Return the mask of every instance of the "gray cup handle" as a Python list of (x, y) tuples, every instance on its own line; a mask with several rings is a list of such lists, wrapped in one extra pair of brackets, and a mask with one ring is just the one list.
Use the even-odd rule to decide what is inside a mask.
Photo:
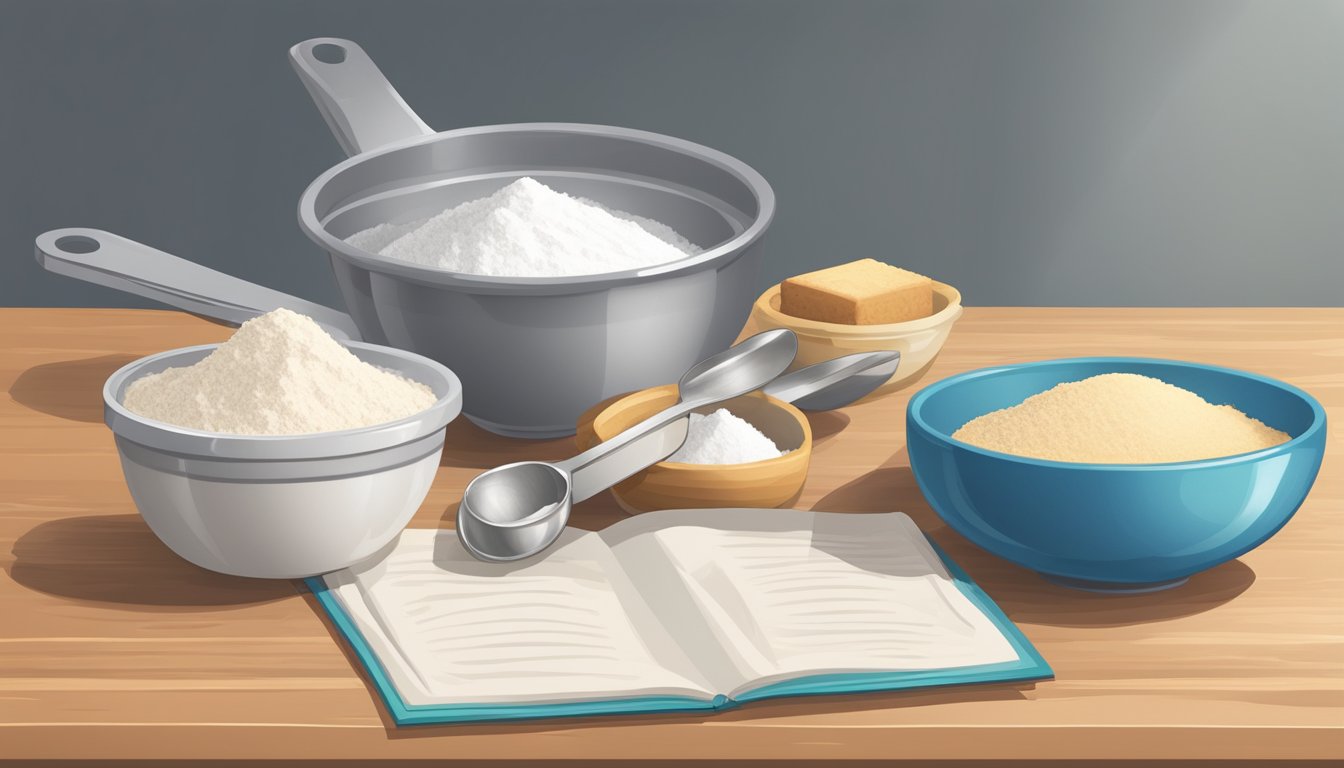
[(36, 237), (36, 259), (48, 271), (155, 300), (197, 314), (237, 325), (260, 314), (282, 307), (307, 315), (339, 337), (360, 340), (360, 335), (351, 318), (339, 311), (233, 277), (105, 231), (87, 228), (66, 228), (46, 232)]
[(351, 156), (409, 139), (435, 133), (410, 108), (372, 60), (358, 44), (341, 38), (313, 38), (290, 48), (291, 63), (343, 150)]

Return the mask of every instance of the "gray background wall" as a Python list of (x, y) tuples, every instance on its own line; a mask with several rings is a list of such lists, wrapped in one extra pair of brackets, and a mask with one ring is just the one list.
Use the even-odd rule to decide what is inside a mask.
[(359, 40), (428, 123), (439, 128), (544, 119), (619, 124), (672, 134), (716, 147), (751, 163), (773, 183), (780, 201), (764, 281), (867, 255), (904, 265), (959, 286), (971, 305), (1339, 305), (1344, 303), (1344, 3), (1327, 0), (1064, 2), (1046, 0), (883, 2), (476, 0), (440, 2), (250, 0), (0, 0), (0, 305), (147, 305), (131, 297), (42, 273), (32, 259), (32, 237), (47, 228), (79, 225), (109, 229), (239, 276), (316, 300), (340, 304), (322, 257), (294, 224), (295, 202), (308, 181), (342, 156), (285, 60), (289, 45), (320, 34)]

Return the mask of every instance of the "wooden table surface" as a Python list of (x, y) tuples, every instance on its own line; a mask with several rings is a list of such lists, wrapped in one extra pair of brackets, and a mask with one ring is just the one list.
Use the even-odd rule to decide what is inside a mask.
[[(1033, 686), (997, 686), (761, 702), (712, 716), (652, 716), (395, 729), (310, 597), (294, 583), (246, 580), (204, 572), (170, 554), (139, 519), (123, 482), (111, 436), (102, 424), (101, 383), (110, 372), (134, 358), (163, 349), (224, 339), (229, 330), (180, 313), (162, 311), (0, 309), (0, 518), (0, 760), (250, 758), (274, 760), (523, 759), (917, 760), (1344, 759), (1344, 481), (1338, 425), (1344, 422), (1344, 309), (1084, 309), (970, 308), (925, 382), (978, 366), (1064, 356), (1129, 353), (1244, 367), (1300, 385), (1324, 403), (1335, 426), (1317, 485), (1295, 518), (1266, 545), (1166, 593), (1117, 597), (1068, 592), (976, 549), (942, 524), (919, 495), (904, 450), (903, 413), (910, 392), (812, 418), (817, 442), (811, 475), (798, 507), (832, 511), (904, 510), (935, 538), (1015, 620), (1053, 666), (1058, 679)], [(442, 469), (413, 526), (449, 525), (463, 486), (481, 469), (521, 457), (558, 458), (571, 452), (570, 440), (530, 443), (494, 438), (460, 419), (450, 426)], [(605, 493), (575, 508), (575, 524), (598, 529), (623, 517)]]

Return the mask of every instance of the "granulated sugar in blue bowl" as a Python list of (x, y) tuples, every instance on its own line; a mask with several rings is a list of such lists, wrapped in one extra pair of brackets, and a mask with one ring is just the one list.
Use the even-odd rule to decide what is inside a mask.
[(1061, 383), (1016, 405), (974, 418), (954, 432), (952, 438), (983, 448), (1009, 454), (1065, 462), (1139, 464), (1199, 460), (1256, 451), (1288, 442), (1289, 435), (1245, 414), (1231, 405), (1213, 405), (1194, 393), (1152, 377), (1130, 373), (1105, 373), (1078, 381)]
[[(1099, 591), (1147, 591), (1179, 585), (1189, 576), (1233, 559), (1263, 543), (1288, 521), (1303, 502), (1318, 473), (1326, 439), (1326, 414), (1314, 397), (1289, 384), (1249, 372), (1179, 361), (1135, 358), (1075, 358), (989, 368), (949, 377), (918, 392), (907, 408), (907, 444), (913, 475), (930, 505), (947, 524), (981, 548), (1068, 586)], [(1058, 407), (1058, 393), (1041, 398), (1057, 421), (1027, 418), (1036, 408), (1023, 403), (1062, 384), (1064, 393), (1080, 394), (1079, 382), (1100, 376), (1103, 392), (1114, 394), (1114, 373), (1155, 379), (1162, 387), (1144, 383), (1137, 398), (1102, 399), (1101, 407)], [(1212, 422), (1222, 425), (1204, 434), (1180, 435), (1210, 416), (1189, 417), (1186, 406), (1172, 407), (1170, 401), (1195, 406), (1195, 411), (1222, 406)], [(1047, 446), (1046, 455), (1094, 459), (1094, 463), (1017, 455), (999, 449), (1026, 451), (1051, 435), (1068, 437)], [(1247, 421), (1231, 431), (1252, 437), (1250, 444), (1231, 444), (1213, 436), (1238, 419)], [(1170, 444), (1134, 446), (1127, 442), (1151, 431), (1165, 436)], [(1198, 453), (1234, 454), (1172, 461), (1173, 446)], [(965, 435), (996, 447), (988, 448), (963, 439)], [(966, 431), (975, 420), (1005, 409)], [(1153, 419), (1136, 415), (1145, 408)], [(1080, 402), (1099, 405), (1094, 397)]]

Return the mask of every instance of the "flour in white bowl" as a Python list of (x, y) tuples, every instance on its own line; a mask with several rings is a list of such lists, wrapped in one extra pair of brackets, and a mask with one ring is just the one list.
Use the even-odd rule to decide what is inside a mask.
[(503, 277), (548, 277), (599, 274), (653, 266), (679, 260), (698, 253), (702, 250), (662, 223), (613, 209), (559, 192), (531, 178), (522, 177), (489, 196), (459, 205), (428, 218), (397, 224), (380, 224), (347, 237), (348, 244), (389, 257), (450, 272)]
[(288, 435), (338, 431), (391, 422), (427, 409), (438, 400), (430, 387), (362, 361), (319, 327), (312, 319), (285, 309), (278, 309), (245, 322), (232, 337), (194, 365), (169, 369), (134, 380), (126, 389), (122, 405), (137, 415), (187, 428), (218, 433), (253, 435)]

